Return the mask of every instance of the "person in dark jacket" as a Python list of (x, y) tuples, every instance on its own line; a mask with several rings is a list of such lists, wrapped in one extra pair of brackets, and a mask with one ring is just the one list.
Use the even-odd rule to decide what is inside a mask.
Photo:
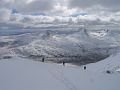
[(42, 59), (42, 62), (44, 62), (44, 56)]
[(65, 66), (65, 62), (63, 60), (63, 66)]
[(84, 70), (86, 70), (86, 66), (84, 66)]

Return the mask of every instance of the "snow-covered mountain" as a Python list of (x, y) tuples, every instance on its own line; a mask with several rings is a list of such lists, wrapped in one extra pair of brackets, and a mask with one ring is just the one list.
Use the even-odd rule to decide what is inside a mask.
[(0, 36), (0, 49), (3, 50), (4, 50), (4, 52), (0, 52), (0, 57), (3, 58), (8, 55), (11, 56), (17, 55), (17, 56), (30, 58), (34, 60), (38, 60), (41, 61), (44, 56), (46, 62), (47, 61), (51, 61), (59, 63), (64, 61), (70, 63), (78, 64), (78, 65), (90, 63), (99, 61), (104, 59), (115, 53), (119, 52), (120, 44), (119, 38), (120, 36), (118, 32), (117, 33), (113, 30), (102, 29), (95, 30), (91, 30), (83, 28), (71, 28), (73, 29), (67, 28), (63, 28), (63, 30), (60, 29), (62, 28), (52, 28), (52, 30), (47, 29), (43, 31), (32, 32), (21, 34), (16, 35)]

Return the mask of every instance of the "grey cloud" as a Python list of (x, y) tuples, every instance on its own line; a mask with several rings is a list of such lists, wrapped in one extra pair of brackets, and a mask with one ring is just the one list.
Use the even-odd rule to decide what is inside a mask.
[(31, 13), (42, 12), (46, 12), (52, 10), (54, 5), (54, 0), (33, 0), (32, 2), (28, 3), (23, 0), (19, 1), (21, 0), (16, 0), (15, 5), (16, 5), (16, 9), (21, 13)]
[[(0, 22), (4, 21), (8, 22), (7, 21), (13, 22), (15, 23), (4, 24), (5, 25), (1, 24), (5, 27), (7, 26), (11, 28), (16, 27), (14, 28), (20, 27), (18, 28), (23, 28), (31, 25), (31, 27), (35, 27), (33, 26), (38, 25), (41, 23), (45, 23), (46, 22), (50, 23), (54, 20), (55, 16), (59, 15), (61, 18), (65, 18), (63, 19), (58, 19), (59, 24), (62, 21), (66, 22), (66, 17), (62, 17), (62, 15), (65, 16), (63, 15), (70, 16), (68, 15), (72, 12), (75, 13), (79, 13), (80, 11), (80, 9), (84, 11), (82, 12), (86, 12), (89, 14), (83, 17), (87, 19), (86, 20), (82, 19), (81, 20), (86, 23), (89, 21), (94, 23), (101, 22), (103, 23), (102, 20), (104, 21), (104, 20), (117, 23), (120, 21), (120, 4), (119, 6), (120, 0), (69, 0), (66, 2), (61, 2), (62, 4), (61, 3), (60, 5), (60, 0), (31, 0), (31, 2), (28, 2), (28, 0), (0, 0)], [(35, 13), (37, 12), (38, 13), (47, 13), (52, 16), (35, 16), (29, 15), (27, 14)], [(11, 9), (14, 8), (20, 13), (15, 14), (11, 14)], [(97, 18), (96, 20), (94, 16), (92, 17), (88, 15), (95, 15), (96, 15), (98, 19)], [(88, 19), (94, 18), (95, 20), (90, 20)], [(80, 8), (78, 9), (74, 11), (75, 8)], [(59, 5), (56, 7), (55, 9), (55, 5)], [(67, 3), (69, 4), (67, 8)], [(28, 15), (23, 15), (26, 14)], [(71, 7), (72, 9), (70, 9)], [(73, 11), (71, 10), (73, 9)], [(116, 12), (113, 12), (114, 11)]]
[(0, 8), (11, 8), (12, 6), (13, 0), (0, 0)]
[(82, 9), (87, 8), (91, 8), (91, 7), (99, 5), (103, 7), (108, 9), (109, 10), (116, 11), (120, 10), (120, 0), (68, 0), (68, 6), (71, 8), (81, 8)]
[(1, 8), (0, 11), (0, 21), (8, 21), (10, 17), (11, 13), (11, 11), (10, 10), (5, 8)]
[[(13, 29), (11, 30), (16, 29), (16, 30), (21, 29), (38, 29), (42, 27), (40, 26), (45, 27), (50, 24), (54, 26), (54, 25), (59, 24), (69, 24), (71, 25), (72, 23), (76, 24), (74, 23), (81, 25), (113, 25), (118, 24), (119, 26), (120, 21), (120, 17), (116, 15), (117, 16), (113, 16), (107, 20), (107, 17), (103, 17), (95, 15), (88, 15), (76, 17), (66, 17), (58, 16), (60, 17), (56, 16), (52, 17), (53, 16), (40, 16), (24, 15), (20, 15), (22, 14), (19, 15), (11, 16), (10, 20), (6, 22), (0, 22), (0, 29), (3, 29), (1, 30), (6, 29), (4, 30), (9, 29)], [(118, 18), (116, 20), (116, 17)]]
[(96, 3), (92, 1), (94, 0), (68, 0), (68, 4), (70, 8), (75, 8), (76, 7), (81, 8), (85, 8), (89, 7), (93, 5), (93, 3)]

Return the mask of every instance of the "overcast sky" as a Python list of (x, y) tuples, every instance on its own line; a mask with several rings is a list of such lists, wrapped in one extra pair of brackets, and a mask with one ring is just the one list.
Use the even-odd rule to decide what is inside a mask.
[[(106, 11), (104, 12), (109, 12), (113, 13), (118, 12), (120, 11), (120, 0), (0, 0), (0, 8), (3, 9), (10, 9), (8, 10), (15, 9), (20, 13), (24, 14), (39, 13), (44, 13), (50, 15), (61, 15), (66, 16), (72, 14), (83, 12), (85, 12), (89, 14), (90, 13), (100, 13)], [(96, 9), (94, 12), (93, 9)]]
[[(62, 18), (74, 16), (75, 17), (79, 17), (83, 19), (90, 19), (94, 20), (97, 19), (105, 21), (115, 21), (120, 22), (120, 0), (0, 0), (0, 22), (11, 21), (30, 21), (28, 22), (33, 21), (38, 19), (38, 17), (40, 17), (39, 20), (41, 19), (40, 15), (44, 15), (43, 17), (45, 16), (51, 20), (54, 20), (50, 18), (57, 17), (59, 17), (58, 16)], [(26, 20), (23, 20), (24, 19)]]

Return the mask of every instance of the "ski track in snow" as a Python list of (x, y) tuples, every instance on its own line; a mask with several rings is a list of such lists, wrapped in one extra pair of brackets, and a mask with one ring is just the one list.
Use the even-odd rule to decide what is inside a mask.
[(54, 78), (56, 79), (63, 84), (70, 90), (80, 90), (78, 89), (77, 89), (75, 85), (69, 80), (68, 81), (67, 77), (65, 77), (63, 72), (61, 70), (61, 73), (58, 69), (56, 72), (49, 71), (50, 73), (53, 77)]

